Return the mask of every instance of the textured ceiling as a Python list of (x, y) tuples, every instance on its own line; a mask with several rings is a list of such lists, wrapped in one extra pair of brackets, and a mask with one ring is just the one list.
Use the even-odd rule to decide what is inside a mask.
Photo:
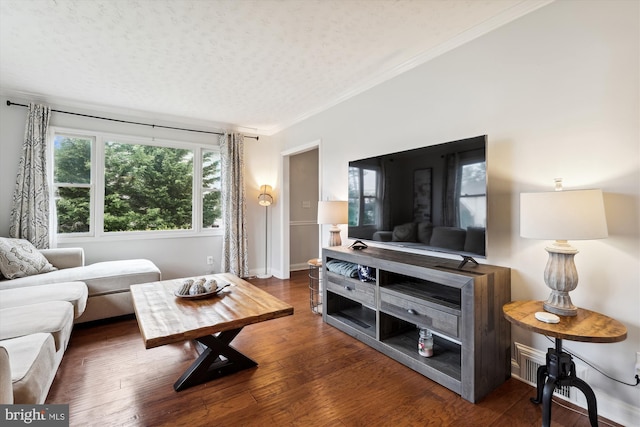
[(433, 57), (437, 54), (549, 2), (544, 0), (158, 0), (0, 0), (0, 88), (6, 93), (20, 93), (85, 105), (117, 108), (179, 118), (203, 120), (255, 129), (256, 133), (271, 133), (328, 107)]

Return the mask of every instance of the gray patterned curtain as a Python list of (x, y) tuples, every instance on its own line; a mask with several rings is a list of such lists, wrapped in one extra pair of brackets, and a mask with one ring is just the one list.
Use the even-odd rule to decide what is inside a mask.
[(49, 193), (47, 181), (46, 162), (47, 155), (46, 148), (47, 131), (50, 117), (50, 107), (31, 103), (29, 106), (23, 146), (23, 155), (20, 160), (10, 217), (10, 237), (29, 240), (37, 248), (44, 249), (49, 247)]
[(249, 276), (247, 239), (245, 223), (245, 215), (246, 209), (244, 183), (244, 138), (242, 134), (235, 133), (233, 134), (226, 134), (220, 137), (221, 164), (221, 181), (222, 213), (224, 226), (223, 251), (221, 267), (223, 272), (230, 272), (240, 277), (245, 277)]

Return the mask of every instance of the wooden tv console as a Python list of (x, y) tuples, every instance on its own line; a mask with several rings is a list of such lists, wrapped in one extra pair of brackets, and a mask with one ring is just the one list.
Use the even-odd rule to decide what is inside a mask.
[[(347, 247), (323, 248), (323, 320), (401, 363), (457, 393), (470, 402), (477, 402), (509, 378), (511, 359), (510, 346), (511, 338), (509, 322), (503, 317), (502, 306), (511, 301), (510, 268), (469, 264), (458, 270), (459, 261), (372, 247), (361, 250), (354, 250)], [(366, 282), (328, 271), (327, 262), (331, 260), (341, 260), (375, 269), (376, 281)], [(417, 349), (419, 327), (431, 329), (434, 335), (434, 355), (428, 359), (419, 355)]]

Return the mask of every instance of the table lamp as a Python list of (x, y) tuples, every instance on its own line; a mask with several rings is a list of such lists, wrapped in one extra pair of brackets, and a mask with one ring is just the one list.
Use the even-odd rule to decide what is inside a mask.
[(338, 224), (344, 224), (348, 222), (348, 201), (318, 201), (318, 224), (331, 224), (330, 233), (329, 246), (341, 246), (340, 227), (339, 229)]
[(567, 242), (570, 240), (587, 240), (605, 238), (608, 234), (602, 191), (598, 189), (562, 191), (562, 179), (556, 179), (556, 192), (520, 193), (520, 236), (526, 238), (556, 240), (553, 244), (544, 249), (550, 254), (544, 273), (544, 281), (552, 291), (543, 307), (548, 312), (564, 316), (576, 316), (577, 308), (572, 304), (569, 292), (575, 289), (578, 283), (578, 276), (573, 257), (579, 252)]

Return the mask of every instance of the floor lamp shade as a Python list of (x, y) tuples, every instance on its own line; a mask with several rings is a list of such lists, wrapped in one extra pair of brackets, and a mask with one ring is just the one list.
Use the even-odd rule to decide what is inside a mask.
[(272, 194), (271, 196), (272, 191), (272, 187), (269, 185), (262, 185), (260, 189), (260, 193), (258, 197), (258, 201), (259, 205), (264, 206), (270, 206), (273, 202), (274, 200)]
[(578, 276), (573, 257), (579, 252), (567, 242), (570, 240), (586, 240), (606, 238), (608, 234), (602, 191), (598, 189), (592, 190), (577, 190), (531, 193), (521, 193), (520, 198), (520, 237), (544, 240), (554, 240), (553, 244), (545, 248), (549, 255), (544, 275), (545, 282), (552, 291), (548, 299), (543, 305), (546, 311), (565, 316), (573, 316), (577, 314), (577, 308), (572, 304), (569, 293), (577, 287)]
[(329, 246), (339, 246), (342, 244), (340, 236), (340, 229), (337, 224), (344, 224), (348, 222), (348, 201), (320, 201), (318, 204), (318, 224), (331, 224)]

